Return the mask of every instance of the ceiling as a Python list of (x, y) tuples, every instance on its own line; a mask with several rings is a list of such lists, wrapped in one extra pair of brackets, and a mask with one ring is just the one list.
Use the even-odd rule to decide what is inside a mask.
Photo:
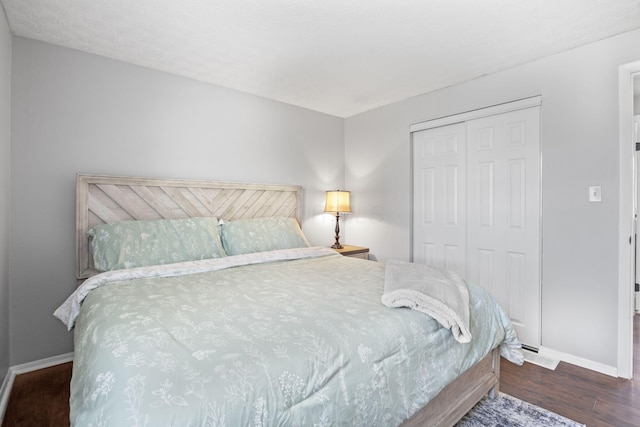
[(347, 117), (381, 106), (453, 85), (625, 32), (640, 28), (640, 0), (143, 0), (0, 0), (14, 34), (112, 58), (230, 88), (340, 117)]

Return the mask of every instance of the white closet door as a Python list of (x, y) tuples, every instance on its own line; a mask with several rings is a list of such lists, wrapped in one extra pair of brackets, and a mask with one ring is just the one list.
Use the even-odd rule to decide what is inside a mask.
[(465, 278), (466, 258), (466, 208), (465, 204), (466, 172), (465, 150), (466, 126), (463, 122), (447, 126), (424, 130), (412, 133), (413, 167), (413, 261), (418, 263), (447, 268), (457, 272)]
[(540, 344), (540, 241), (540, 170), (539, 107), (535, 107), (467, 121), (467, 277), (468, 281), (489, 290), (498, 301), (511, 319), (522, 343), (537, 348)]

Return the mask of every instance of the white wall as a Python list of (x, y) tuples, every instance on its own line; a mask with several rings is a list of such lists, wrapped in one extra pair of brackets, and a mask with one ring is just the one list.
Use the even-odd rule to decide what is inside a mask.
[(5, 377), (9, 364), (9, 226), (10, 204), (10, 141), (11, 103), (11, 71), (12, 37), (3, 11), (0, 7), (0, 381)]
[[(348, 118), (345, 124), (346, 188), (352, 191), (354, 215), (349, 220), (349, 243), (368, 246), (378, 259), (398, 258), (408, 260), (410, 251), (410, 151), (409, 124), (536, 95), (542, 95), (541, 122), (542, 178), (542, 346), (614, 368), (617, 363), (617, 342), (618, 162), (618, 66), (640, 60), (640, 31), (635, 31), (531, 63)], [(591, 185), (602, 185), (603, 203), (588, 203), (586, 188)]]
[(14, 60), (11, 164), (12, 168), (12, 234), (10, 259), (11, 321), (10, 362), (14, 365), (72, 351), (72, 336), (51, 313), (74, 290), (74, 259), (75, 174), (79, 172), (303, 185), (303, 228), (312, 244), (329, 244), (333, 233), (332, 219), (322, 214), (325, 190), (344, 186), (343, 137), (344, 120), (334, 117), (152, 70), (15, 36), (13, 47)]

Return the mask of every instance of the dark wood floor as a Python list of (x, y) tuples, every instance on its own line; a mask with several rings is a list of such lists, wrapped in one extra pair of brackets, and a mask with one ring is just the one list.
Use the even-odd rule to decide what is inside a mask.
[(613, 427), (640, 426), (640, 315), (636, 315), (634, 321), (634, 365), (635, 377), (631, 381), (615, 378), (562, 362), (553, 371), (528, 363), (518, 366), (502, 359), (501, 368), (501, 391), (518, 398), (537, 405), (592, 427)]
[[(636, 315), (635, 322), (634, 363), (636, 375), (633, 380), (619, 379), (561, 362), (555, 372), (526, 362), (523, 366), (517, 366), (503, 359), (501, 366), (501, 391), (523, 400), (527, 401), (592, 427), (613, 427), (640, 426), (640, 316)], [(42, 426), (55, 427), (68, 426), (68, 386), (71, 374), (71, 363), (16, 376), (2, 427), (26, 426), (35, 427)]]

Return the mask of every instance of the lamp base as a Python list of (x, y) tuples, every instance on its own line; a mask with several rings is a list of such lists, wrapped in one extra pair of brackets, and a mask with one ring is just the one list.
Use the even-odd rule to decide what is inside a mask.
[(339, 212), (336, 212), (336, 216), (335, 237), (335, 243), (330, 247), (333, 249), (342, 249), (343, 247), (340, 243), (339, 241), (340, 237), (339, 232), (340, 234), (339, 221), (340, 217)]

